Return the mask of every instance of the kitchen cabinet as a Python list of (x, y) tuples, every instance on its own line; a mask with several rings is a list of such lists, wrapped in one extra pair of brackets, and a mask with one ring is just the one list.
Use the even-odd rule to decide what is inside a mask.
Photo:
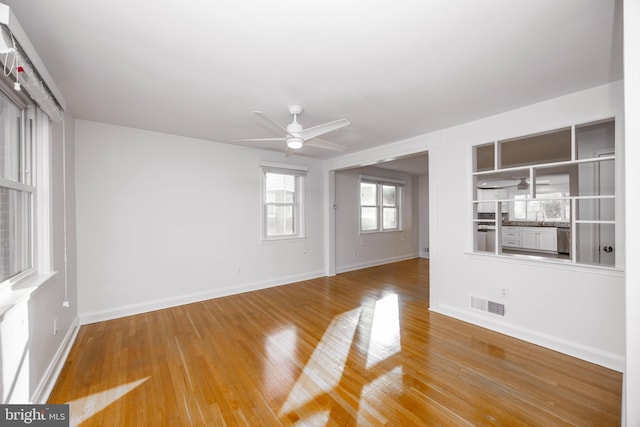
[[(494, 204), (495, 200), (506, 199), (509, 197), (505, 189), (477, 189), (477, 201), (487, 201), (484, 203), (478, 203), (478, 212), (487, 213), (495, 213), (495, 206)], [(504, 214), (508, 212), (508, 203), (503, 201), (501, 210)]]
[(556, 252), (557, 250), (557, 229), (554, 227), (521, 227), (521, 248), (545, 251)]
[(502, 229), (502, 245), (506, 248), (515, 248), (519, 249), (552, 252), (557, 252), (557, 228), (553, 227), (536, 227), (514, 226), (504, 226)]
[(508, 247), (519, 248), (521, 245), (520, 240), (521, 242), (521, 232), (520, 227), (512, 226), (502, 226), (502, 247)]

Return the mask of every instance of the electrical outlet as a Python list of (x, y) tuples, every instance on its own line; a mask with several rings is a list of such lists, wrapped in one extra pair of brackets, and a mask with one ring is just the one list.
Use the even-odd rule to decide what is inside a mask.
[(500, 296), (504, 298), (508, 298), (509, 295), (508, 288), (500, 288)]

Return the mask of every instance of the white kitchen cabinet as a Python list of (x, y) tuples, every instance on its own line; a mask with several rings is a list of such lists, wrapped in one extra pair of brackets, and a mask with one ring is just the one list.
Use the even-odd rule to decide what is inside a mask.
[(521, 247), (521, 227), (513, 226), (502, 226), (502, 247), (508, 247), (517, 248)]
[(502, 229), (502, 247), (509, 248), (553, 252), (557, 252), (557, 229), (554, 227), (536, 227), (514, 226), (504, 226)]
[(530, 229), (526, 229), (523, 227), (521, 231), (521, 248), (528, 249), (538, 249), (538, 233), (534, 230)]
[(554, 252), (557, 252), (557, 229), (554, 227), (521, 227), (521, 249), (527, 249)]
[(557, 252), (557, 228), (544, 228), (542, 233), (539, 234), (539, 248), (546, 251)]
[[(495, 213), (495, 200), (507, 199), (509, 196), (505, 189), (477, 189), (477, 201), (487, 201), (484, 203), (478, 203), (478, 212), (489, 213)], [(508, 203), (503, 201), (501, 210), (504, 214), (508, 212)]]
[(491, 213), (495, 211), (494, 203), (491, 201), (495, 200), (496, 195), (496, 191), (491, 189), (478, 189), (477, 194), (477, 199), (480, 201), (490, 201), (492, 202), (480, 203), (478, 205), (478, 213)]

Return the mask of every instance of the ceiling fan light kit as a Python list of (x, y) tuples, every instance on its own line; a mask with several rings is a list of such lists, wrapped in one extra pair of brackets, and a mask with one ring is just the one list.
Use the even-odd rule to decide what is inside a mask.
[(349, 125), (350, 123), (347, 119), (342, 119), (311, 127), (306, 129), (297, 121), (298, 115), (302, 114), (303, 108), (299, 105), (291, 105), (287, 108), (293, 119), (292, 122), (287, 125), (286, 128), (260, 111), (254, 111), (253, 113), (271, 125), (284, 132), (285, 136), (281, 138), (265, 138), (236, 140), (237, 142), (272, 141), (285, 141), (287, 146), (286, 155), (290, 155), (290, 150), (298, 150), (302, 148), (306, 145), (319, 148), (337, 151), (341, 151), (345, 149), (343, 146), (317, 138), (320, 136)]
[(303, 142), (304, 142), (301, 138), (295, 137), (291, 137), (287, 139), (287, 147), (294, 150), (301, 149), (303, 146)]

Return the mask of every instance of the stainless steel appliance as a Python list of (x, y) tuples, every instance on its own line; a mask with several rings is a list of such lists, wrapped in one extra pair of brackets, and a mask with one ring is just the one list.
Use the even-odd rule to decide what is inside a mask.
[(569, 255), (571, 248), (571, 229), (564, 227), (558, 227), (557, 230), (557, 250), (559, 254), (565, 254)]

